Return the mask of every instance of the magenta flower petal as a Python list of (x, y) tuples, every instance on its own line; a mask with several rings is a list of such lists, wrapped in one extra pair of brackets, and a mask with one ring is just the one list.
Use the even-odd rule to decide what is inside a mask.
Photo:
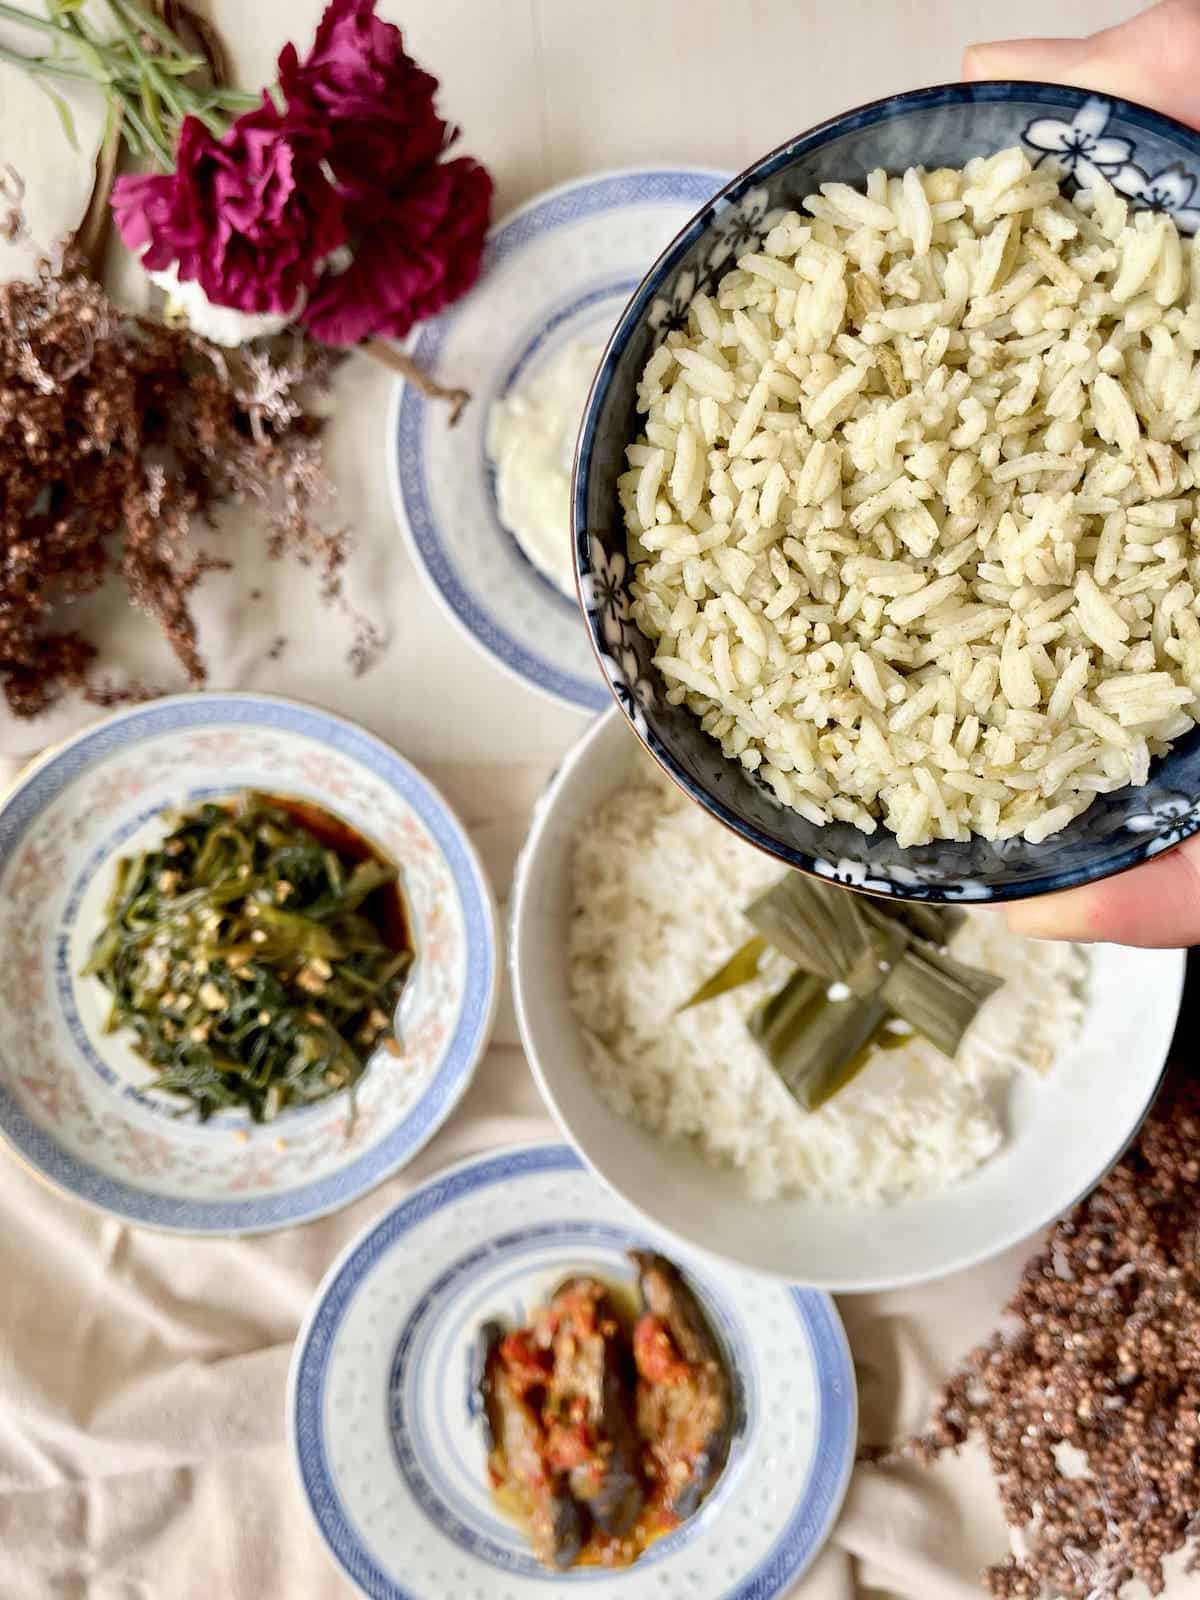
[(197, 281), (211, 302), (244, 311), (291, 313), (316, 282), (324, 259), (345, 241), (343, 202), (322, 167), (327, 145), (311, 130), (294, 128), (265, 95), (262, 105), (238, 118), (220, 140), (195, 118), (184, 120), (172, 175), (120, 179), (114, 190), (113, 209), (122, 237), (152, 271), (176, 264), (180, 280)]
[(174, 247), (167, 242), (175, 227), (176, 181), (174, 175), (124, 175), (117, 178), (111, 195), (114, 220), (124, 242), (136, 254), (143, 255), (148, 269), (158, 270), (176, 259)]
[(347, 192), (369, 198), (381, 188), (390, 188), (414, 170), (434, 162), (455, 134), (433, 109), (438, 83), (406, 54), (400, 29), (375, 17), (375, 0), (331, 0), (320, 22), (311, 50), (302, 63), (291, 45), (285, 47), (278, 60), (279, 80), (293, 120), (325, 132), (329, 142), (328, 160), (340, 187)]
[(348, 269), (324, 279), (307, 304), (301, 320), (313, 336), (329, 344), (352, 344), (371, 337), (403, 338), (417, 322), (435, 314), (469, 288), (478, 275), (490, 209), (492, 182), (484, 167), (467, 157), (431, 166), (416, 174), (404, 189), (378, 199), (386, 211), (375, 218), (373, 228), (360, 239)]

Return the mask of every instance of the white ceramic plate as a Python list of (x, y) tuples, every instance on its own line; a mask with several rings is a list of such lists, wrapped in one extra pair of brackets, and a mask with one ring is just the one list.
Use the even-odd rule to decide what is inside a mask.
[(535, 1562), (523, 1535), (499, 1513), (486, 1485), (486, 1454), (469, 1377), (475, 1333), (486, 1318), (518, 1321), (566, 1275), (579, 1269), (612, 1281), (633, 1278), (624, 1252), (632, 1246), (665, 1247), (661, 1233), (641, 1221), (588, 1171), (566, 1145), (539, 1145), (475, 1158), (425, 1184), (352, 1244), (327, 1276), (295, 1348), (288, 1399), (291, 1440), (303, 1488), (316, 1523), (343, 1571), (373, 1600), (526, 1600), (575, 1594), (619, 1596), (621, 1600), (767, 1600), (790, 1589), (822, 1544), (841, 1505), (855, 1450), (856, 1408), (853, 1368), (837, 1313), (828, 1297), (738, 1273), (686, 1248), (669, 1247), (723, 1341), (741, 1394), (741, 1424), (722, 1475), (697, 1514), (628, 1569), (549, 1572)]
[(547, 363), (567, 344), (580, 340), (603, 344), (648, 267), (684, 224), (725, 183), (727, 174), (692, 168), (647, 168), (597, 174), (544, 192), (497, 224), (489, 237), (479, 284), (457, 305), (423, 327), (411, 349), (420, 366), (444, 382), (469, 387), (473, 399), (452, 431), (443, 405), (429, 402), (411, 385), (397, 384), (388, 428), (388, 461), (396, 511), (423, 577), (450, 616), (493, 661), (531, 687), (586, 712), (600, 711), (611, 702), (576, 604), (533, 567), (498, 518), (492, 470), (483, 447), (491, 403)]
[[(345, 1205), (401, 1166), (433, 1135), (462, 1095), (489, 1036), (497, 992), (497, 934), (492, 896), (480, 864), (461, 826), (435, 790), (394, 751), (350, 723), (310, 707), (260, 695), (206, 694), (171, 697), (115, 715), (48, 754), (21, 779), (0, 808), (0, 1132), (30, 1165), (61, 1188), (126, 1220), (188, 1233), (255, 1232), (305, 1221)], [(402, 1055), (379, 1050), (356, 1089), (357, 1115), (347, 1129), (347, 1096), (285, 1113), (269, 1126), (255, 1126), (244, 1112), (221, 1113), (202, 1126), (148, 1088), (153, 1075), (121, 1035), (103, 1033), (108, 997), (97, 979), (79, 976), (103, 916), (116, 856), (160, 840), (165, 809), (250, 787), (310, 799), (340, 816), (399, 862), (418, 958), (401, 1004)]]
[(713, 1167), (687, 1146), (664, 1142), (612, 1112), (595, 1091), (568, 998), (566, 955), (571, 857), (575, 838), (599, 803), (626, 780), (640, 747), (616, 709), (593, 727), (567, 758), (539, 808), (517, 871), (510, 956), (520, 1031), (535, 1075), (560, 1125), (597, 1172), (641, 1212), (682, 1239), (745, 1267), (837, 1291), (865, 1291), (932, 1279), (973, 1264), (1014, 1244), (1065, 1211), (1097, 1182), (1135, 1134), (1159, 1084), (1179, 1008), (1185, 965), (1184, 953), (1094, 946), (1085, 1023), (1077, 1040), (1043, 1081), (1016, 1080), (1004, 1108), (1008, 1134), (1000, 1151), (967, 1179), (938, 1192), (884, 1207), (841, 1207), (795, 1199), (759, 1204), (748, 1199), (740, 1175)]

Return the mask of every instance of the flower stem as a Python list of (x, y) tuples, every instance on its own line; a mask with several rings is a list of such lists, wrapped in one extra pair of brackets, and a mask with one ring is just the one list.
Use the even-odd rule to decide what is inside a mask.
[(206, 61), (210, 83), (218, 89), (227, 82), (228, 72), (225, 52), (219, 35), (214, 27), (181, 0), (155, 0), (155, 9), (162, 16), (156, 16), (156, 24), (175, 35), (185, 46), (189, 43), (202, 54)]
[[(109, 73), (106, 88), (110, 101), (119, 107), (129, 128), (136, 137), (144, 153), (152, 157), (168, 172), (174, 165), (172, 147), (160, 122), (156, 103), (144, 71), (137, 89), (124, 81), (127, 64), (121, 61), (114, 74), (112, 49), (97, 42), (89, 35), (80, 18), (73, 12), (64, 16), (64, 31), (86, 61), (91, 61), (97, 74)], [(127, 37), (124, 42), (135, 51), (134, 65), (141, 66), (138, 56), (145, 60), (135, 40)]]
[(71, 11), (63, 14), (62, 33), (68, 38), (84, 64), (85, 69), (90, 71), (97, 82), (103, 84), (112, 80), (112, 56), (101, 46), (91, 38), (79, 17)]
[[(116, 0), (107, 0), (107, 5), (119, 32), (126, 45), (133, 60), (144, 75), (152, 76), (159, 80), (165, 80), (167, 75), (160, 72), (150, 56), (143, 50), (135, 29), (130, 25), (123, 6)], [(161, 89), (161, 81), (155, 84)]]
[(136, 136), (137, 151), (152, 158), (168, 173), (174, 169), (173, 153), (168, 145), (153, 132), (144, 119), (136, 97), (125, 89), (113, 86), (112, 97), (130, 126), (125, 132), (128, 139), (131, 130)]
[(123, 7), (114, 0), (108, 0), (108, 8), (129, 51), (141, 74), (143, 109), (156, 134), (165, 144), (166, 137), (157, 114), (156, 96), (160, 97), (179, 121), (187, 114), (168, 75), (160, 70), (154, 60), (143, 51), (136, 33), (125, 18)]
[(150, 36), (170, 54), (185, 59), (189, 53), (176, 33), (161, 20), (153, 10), (136, 5), (130, 5), (123, 0), (109, 0), (110, 8), (117, 9), (124, 13), (126, 21)]
[(245, 91), (223, 88), (215, 91), (215, 97), (222, 107), (233, 110), (245, 110), (254, 108), (261, 104), (261, 95)]
[(62, 31), (59, 25), (49, 18), (34, 14), (0, 0), (0, 18), (57, 35)]
[(361, 352), (400, 375), (429, 398), (447, 402), (450, 408), (448, 425), (454, 427), (471, 397), (468, 390), (443, 386), (421, 369), (405, 351), (383, 340), (371, 339), (357, 347)]
[[(112, 37), (100, 37), (74, 8), (49, 17), (28, 12), (5, 0), (0, 0), (0, 21), (10, 21), (51, 36), (58, 47), (47, 54), (31, 54), (0, 44), (0, 59), (36, 76), (96, 84), (121, 115), (127, 140), (134, 153), (149, 158), (167, 172), (174, 166), (174, 146), (179, 124), (190, 114), (202, 120), (216, 138), (225, 133), (230, 115), (258, 106), (260, 96), (222, 86), (220, 44), (211, 28), (177, 0), (170, 0), (164, 20), (136, 0), (105, 0), (117, 30)], [(194, 34), (200, 53), (188, 46), (173, 24)], [(210, 82), (188, 81), (191, 74), (208, 75)]]
[(97, 154), (93, 189), (87, 210), (71, 241), (73, 249), (86, 263), (90, 276), (97, 282), (102, 281), (104, 256), (112, 217), (110, 199), (120, 155), (123, 110), (110, 99), (103, 141)]
[(51, 76), (94, 84), (96, 80), (91, 73), (81, 69), (73, 68), (48, 57), (28, 56), (14, 49), (0, 45), (0, 59), (34, 75)]

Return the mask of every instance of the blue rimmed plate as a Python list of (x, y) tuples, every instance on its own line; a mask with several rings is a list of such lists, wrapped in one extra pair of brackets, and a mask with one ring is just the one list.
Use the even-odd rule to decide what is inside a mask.
[(604, 345), (629, 297), (658, 253), (724, 182), (727, 174), (702, 169), (650, 168), (597, 174), (547, 191), (512, 213), (491, 231), (479, 285), (453, 309), (422, 328), (411, 351), (421, 367), (444, 382), (466, 385), (474, 396), (457, 427), (449, 429), (445, 407), (428, 401), (413, 386), (397, 384), (388, 432), (389, 467), (396, 511), (423, 577), (450, 616), (494, 662), (537, 691), (586, 712), (598, 711), (609, 703), (576, 604), (533, 567), (498, 518), (492, 471), (484, 449), (489, 406), (576, 340)]
[[(498, 941), (493, 898), (481, 865), (459, 822), (429, 783), (388, 746), (346, 721), (309, 706), (249, 693), (174, 696), (112, 716), (45, 756), (8, 792), (0, 812), (0, 1134), (36, 1171), (66, 1191), (125, 1220), (192, 1234), (250, 1233), (299, 1223), (342, 1207), (405, 1164), (442, 1124), (464, 1091), (490, 1034), (497, 992)], [(162, 836), (164, 810), (248, 787), (308, 799), (335, 813), (399, 862), (418, 957), (401, 1005), (401, 1054), (379, 1050), (358, 1085), (353, 1119), (345, 1095), (283, 1115), (267, 1127), (254, 1126), (243, 1112), (222, 1113), (201, 1126), (150, 1087), (151, 1074), (122, 1035), (105, 1034), (106, 994), (97, 980), (79, 976), (104, 911), (116, 855), (152, 845)]]
[[(856, 1402), (853, 1367), (838, 1316), (829, 1297), (738, 1272), (660, 1236), (592, 1175), (567, 1145), (543, 1144), (478, 1157), (431, 1180), (353, 1242), (328, 1274), (296, 1345), (287, 1400), (292, 1446), (308, 1505), (336, 1561), (371, 1600), (529, 1600), (571, 1592), (639, 1600), (768, 1600), (792, 1587), (823, 1543), (841, 1506), (855, 1450)], [(632, 1568), (548, 1572), (533, 1561), (523, 1534), (500, 1514), (486, 1485), (485, 1453), (469, 1377), (474, 1334), (485, 1319), (520, 1320), (565, 1274), (579, 1269), (611, 1282), (632, 1277), (625, 1250), (646, 1245), (664, 1250), (686, 1273), (723, 1345), (740, 1394), (740, 1424), (723, 1474), (696, 1516), (656, 1543)]]

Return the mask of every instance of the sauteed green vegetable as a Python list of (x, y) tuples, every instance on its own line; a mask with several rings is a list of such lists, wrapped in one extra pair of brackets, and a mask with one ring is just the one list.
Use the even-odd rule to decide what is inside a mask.
[(95, 942), (85, 971), (98, 977), (113, 995), (107, 1029), (132, 1028), (138, 1051), (156, 1071), (155, 1087), (185, 1098), (204, 1121), (222, 1107), (246, 1107), (255, 1121), (270, 1121), (286, 1107), (318, 1101), (355, 1086), (376, 1046), (392, 1039), (395, 1008), (413, 960), (395, 865), (373, 853), (360, 837), (319, 807), (249, 792), (225, 804), (210, 802), (173, 817), (171, 830), (159, 849), (119, 859), (105, 926)]

